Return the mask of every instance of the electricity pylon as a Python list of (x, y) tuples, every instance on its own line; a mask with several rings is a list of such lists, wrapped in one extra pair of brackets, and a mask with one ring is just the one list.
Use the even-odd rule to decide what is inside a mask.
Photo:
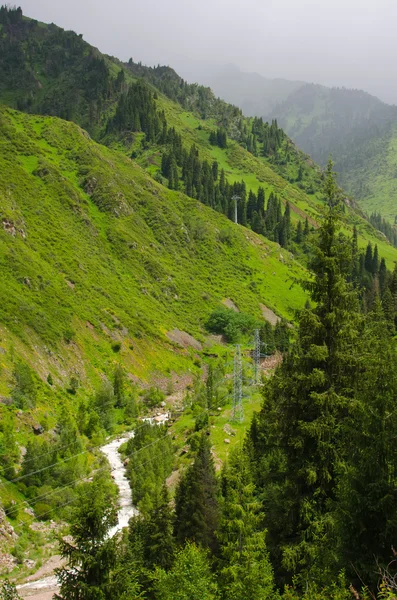
[[(253, 384), (257, 386), (260, 382), (260, 370), (261, 366), (260, 359), (268, 357), (267, 350), (267, 342), (261, 342), (259, 329), (254, 330), (254, 331), (254, 339), (252, 356), (254, 365), (254, 373)], [(262, 345), (265, 349), (265, 353), (262, 353)]]
[(254, 383), (255, 385), (259, 383), (260, 366), (261, 350), (261, 342), (260, 340), (259, 329), (255, 329), (254, 336), (254, 348), (253, 352), (254, 370)]
[(236, 345), (234, 360), (234, 377), (233, 400), (233, 416), (232, 414), (233, 421), (237, 421), (242, 422), (244, 417), (242, 401), (242, 365), (241, 352), (240, 345)]
[(233, 195), (231, 199), (234, 200), (235, 204), (235, 218), (234, 220), (235, 224), (238, 224), (238, 200), (242, 199), (241, 198), (241, 197), (237, 195)]

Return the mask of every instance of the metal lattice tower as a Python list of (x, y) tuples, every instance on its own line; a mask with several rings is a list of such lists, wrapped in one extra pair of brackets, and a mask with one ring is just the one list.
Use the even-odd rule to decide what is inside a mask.
[(253, 351), (254, 371), (254, 384), (258, 384), (259, 380), (260, 368), (261, 348), (261, 344), (259, 332), (259, 329), (256, 329), (254, 333), (254, 347)]
[(234, 421), (243, 421), (244, 415), (243, 411), (242, 398), (242, 365), (241, 352), (240, 345), (236, 345), (234, 360), (234, 378), (233, 401), (233, 413), (232, 417)]
[(234, 200), (235, 204), (235, 218), (234, 220), (235, 224), (238, 224), (238, 200), (242, 199), (241, 198), (241, 197), (237, 195), (233, 195), (231, 199)]

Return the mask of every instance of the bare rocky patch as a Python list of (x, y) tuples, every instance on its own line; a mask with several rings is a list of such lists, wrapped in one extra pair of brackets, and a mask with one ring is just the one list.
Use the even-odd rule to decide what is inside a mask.
[(240, 312), (238, 308), (234, 302), (230, 299), (229, 298), (225, 298), (222, 300), (222, 304), (228, 308), (233, 310), (236, 312)]
[(166, 334), (169, 340), (186, 349), (191, 347), (198, 351), (202, 350), (202, 344), (192, 336), (186, 332), (178, 329), (174, 329)]
[(275, 326), (281, 320), (279, 316), (278, 316), (270, 309), (263, 304), (259, 304), (262, 312), (263, 317), (273, 326)]

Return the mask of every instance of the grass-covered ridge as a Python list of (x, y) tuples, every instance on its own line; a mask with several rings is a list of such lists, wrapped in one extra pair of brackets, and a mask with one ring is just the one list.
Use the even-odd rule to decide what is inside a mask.
[[(260, 301), (289, 319), (304, 302), (304, 295), (298, 287), (291, 288), (291, 278), (302, 273), (302, 268), (278, 247), (182, 194), (166, 190), (129, 159), (94, 143), (78, 126), (54, 118), (30, 116), (3, 108), (1, 112), (0, 174), (1, 214), (1, 320), (5, 327), (3, 342), (6, 351), (16, 338), (43, 355), (42, 376), (51, 365), (57, 376), (77, 367), (84, 379), (115, 362), (115, 344), (121, 344), (119, 355), (133, 373), (144, 378), (157, 369), (180, 368), (184, 360), (171, 344), (165, 334), (176, 327), (203, 340), (203, 325), (211, 311), (226, 297), (231, 298), (241, 310), (260, 316)], [(9, 374), (7, 367), (1, 376), (6, 380)]]

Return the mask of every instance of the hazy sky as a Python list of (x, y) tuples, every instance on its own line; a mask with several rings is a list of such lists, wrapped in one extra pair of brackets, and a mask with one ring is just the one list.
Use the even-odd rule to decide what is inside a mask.
[(85, 39), (105, 52), (123, 59), (133, 58), (146, 64), (169, 64), (186, 77), (206, 64), (217, 65), (232, 63), (247, 71), (256, 71), (268, 77), (279, 77), (333, 85), (362, 88), (388, 101), (397, 103), (397, 37), (396, 33), (397, 13), (397, 0), (251, 0), (19, 0), (26, 15), (82, 33)]

